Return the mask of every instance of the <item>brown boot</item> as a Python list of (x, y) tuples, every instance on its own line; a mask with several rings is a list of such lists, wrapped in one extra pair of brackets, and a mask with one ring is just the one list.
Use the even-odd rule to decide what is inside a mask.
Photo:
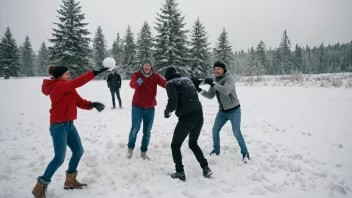
[(145, 159), (150, 160), (150, 159), (146, 154), (146, 152), (141, 152), (140, 155), (143, 159), (143, 160), (147, 160)]
[(49, 183), (50, 182), (44, 182), (47, 184), (40, 183), (39, 180), (39, 178), (35, 186), (32, 191), (32, 195), (33, 194), (35, 198), (46, 198), (47, 187)]
[(128, 148), (127, 157), (129, 159), (131, 159), (133, 151), (133, 149)]
[(71, 189), (83, 189), (87, 187), (87, 184), (81, 184), (81, 183), (77, 181), (76, 176), (77, 178), (77, 172), (70, 174), (69, 175), (66, 171), (66, 179), (64, 185), (64, 189), (68, 190)]

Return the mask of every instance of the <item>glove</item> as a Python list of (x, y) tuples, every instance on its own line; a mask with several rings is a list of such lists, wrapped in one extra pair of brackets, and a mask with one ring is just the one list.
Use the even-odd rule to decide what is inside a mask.
[(96, 76), (103, 72), (107, 71), (109, 68), (107, 67), (103, 67), (105, 68), (102, 68), (98, 70), (93, 70), (93, 74)]
[(191, 76), (191, 80), (196, 88), (200, 87), (199, 86), (203, 80), (200, 79), (195, 77), (192, 75)]
[(199, 86), (203, 80), (200, 79), (195, 77), (192, 75), (191, 76), (191, 80), (193, 83), (197, 91), (197, 92), (201, 92), (202, 90), (203, 89), (199, 88)]
[(140, 85), (144, 82), (143, 81), (140, 77), (137, 81), (138, 85)]
[(95, 108), (100, 112), (103, 110), (104, 110), (105, 106), (104, 104), (97, 102), (91, 102), (89, 106), (92, 108), (94, 107)]
[(169, 113), (168, 113), (165, 109), (164, 113), (164, 117), (167, 118), (168, 118), (172, 115)]
[(207, 78), (203, 81), (206, 83), (210, 85), (210, 86), (214, 86), (213, 81), (213, 79), (211, 78)]

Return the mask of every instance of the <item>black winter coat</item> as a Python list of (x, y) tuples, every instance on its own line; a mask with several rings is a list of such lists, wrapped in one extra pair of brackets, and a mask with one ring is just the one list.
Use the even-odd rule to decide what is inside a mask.
[(107, 83), (109, 88), (121, 88), (121, 84), (122, 84), (121, 78), (119, 74), (115, 73), (116, 74), (109, 74), (108, 78), (107, 79)]
[(181, 117), (189, 113), (191, 113), (202, 109), (202, 106), (199, 100), (198, 95), (198, 94), (195, 87), (190, 79), (186, 77), (182, 77), (178, 74), (174, 74), (174, 78), (168, 81), (166, 85), (166, 87), (168, 98), (168, 102), (165, 111), (165, 113), (169, 114), (174, 111), (176, 110), (176, 116)]

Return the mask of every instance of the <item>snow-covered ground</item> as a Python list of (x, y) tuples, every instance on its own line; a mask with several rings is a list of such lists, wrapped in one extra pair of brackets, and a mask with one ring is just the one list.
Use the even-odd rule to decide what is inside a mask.
[[(48, 197), (108, 198), (113, 197), (146, 197), (150, 198), (165, 197), (172, 198), (223, 197), (288, 197), (292, 198), (309, 197), (352, 197), (352, 191), (352, 105), (352, 89), (287, 87), (279, 86), (236, 86), (242, 107), (242, 128), (252, 159), (248, 164), (242, 164), (238, 146), (232, 134), (230, 123), (226, 124), (221, 133), (222, 152), (220, 156), (208, 156), (212, 148), (211, 128), (218, 109), (216, 99), (210, 100), (200, 97), (204, 108), (205, 121), (199, 144), (205, 153), (213, 173), (213, 178), (209, 179), (203, 178), (201, 170), (186, 142), (182, 149), (187, 181), (183, 182), (169, 178), (166, 173), (174, 171), (170, 145), (174, 127), (177, 121), (175, 116), (165, 120), (163, 113), (166, 103), (166, 90), (159, 89), (157, 98), (158, 102), (149, 150), (150, 161), (144, 161), (139, 156), (139, 149), (142, 133), (139, 133), (135, 152), (131, 161), (125, 157), (127, 149), (126, 145), (131, 124), (131, 102), (133, 91), (128, 85), (128, 81), (124, 81), (122, 91), (123, 109), (111, 110), (110, 94), (105, 81), (93, 81), (77, 90), (83, 98), (106, 103), (107, 109), (102, 112), (79, 110), (76, 126), (81, 136), (85, 152), (79, 167), (79, 179), (90, 184), (87, 189), (75, 191), (64, 191), (63, 186), (66, 171), (71, 153), (68, 149), (65, 163), (54, 176), (48, 190)], [(49, 131), (49, 113), (50, 103), (49, 98), (40, 93), (42, 79), (38, 78), (0, 80), (0, 197), (31, 197), (31, 191), (36, 182), (36, 178), (41, 175), (53, 156), (52, 140)]]
[(278, 86), (301, 87), (314, 87), (337, 88), (352, 88), (352, 73), (328, 73), (324, 74), (299, 74), (275, 76), (260, 76), (256, 77), (256, 76), (252, 77), (248, 76), (237, 76), (236, 79), (239, 85), (248, 86)]

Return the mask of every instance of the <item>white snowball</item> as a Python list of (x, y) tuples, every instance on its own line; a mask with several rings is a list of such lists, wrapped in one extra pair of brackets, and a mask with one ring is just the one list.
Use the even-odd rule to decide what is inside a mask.
[(110, 58), (105, 58), (103, 62), (104, 67), (108, 67), (110, 71), (114, 69), (116, 64), (116, 60), (115, 62), (114, 58), (108, 57)]

